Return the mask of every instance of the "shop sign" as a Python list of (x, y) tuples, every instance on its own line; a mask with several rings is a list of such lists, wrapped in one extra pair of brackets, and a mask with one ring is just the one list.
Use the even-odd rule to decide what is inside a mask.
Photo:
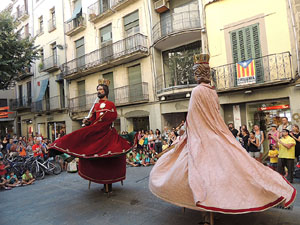
[(277, 106), (263, 107), (258, 108), (259, 111), (273, 110), (282, 109), (289, 109), (290, 107), (290, 105), (279, 105)]
[(256, 83), (255, 68), (255, 61), (252, 59), (248, 59), (250, 60), (243, 61), (236, 63), (237, 77), (237, 85), (244, 85)]

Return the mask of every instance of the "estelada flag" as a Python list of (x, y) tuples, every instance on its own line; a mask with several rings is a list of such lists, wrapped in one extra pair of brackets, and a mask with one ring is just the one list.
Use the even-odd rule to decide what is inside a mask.
[(243, 61), (236, 63), (237, 75), (237, 84), (239, 85), (243, 85), (247, 84), (254, 83), (256, 82), (255, 73), (255, 61), (252, 59), (248, 59), (250, 60)]

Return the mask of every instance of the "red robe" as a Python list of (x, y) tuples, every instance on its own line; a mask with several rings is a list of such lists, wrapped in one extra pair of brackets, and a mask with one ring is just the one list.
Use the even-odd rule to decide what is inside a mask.
[(54, 142), (49, 149), (54, 149), (79, 158), (79, 170), (78, 172), (80, 176), (91, 181), (104, 184), (117, 182), (125, 179), (126, 171), (126, 158), (125, 154), (131, 149), (131, 144), (121, 137), (118, 134), (115, 128), (111, 127), (112, 123), (117, 117), (117, 113), (116, 108), (113, 102), (104, 100), (100, 100), (93, 108), (92, 115), (89, 119), (91, 125), (82, 128), (62, 137)]

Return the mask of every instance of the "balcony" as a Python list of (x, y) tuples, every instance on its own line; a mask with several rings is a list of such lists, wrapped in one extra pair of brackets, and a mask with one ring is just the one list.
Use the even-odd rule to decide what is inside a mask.
[(193, 72), (186, 74), (180, 74), (166, 73), (162, 75), (157, 76), (156, 81), (156, 92), (158, 96), (165, 95), (181, 93), (186, 92), (190, 92), (191, 88), (195, 87), (197, 83), (194, 78), (194, 77), (192, 73)]
[(30, 97), (22, 97), (24, 98), (12, 99), (10, 101), (10, 110), (14, 111), (19, 110), (23, 110), (28, 109), (32, 107), (32, 98)]
[(44, 59), (43, 63), (40, 64), (40, 71), (45, 72), (53, 72), (59, 69), (59, 56), (55, 55), (53, 55), (49, 57)]
[(89, 21), (96, 23), (105, 18), (111, 15), (116, 11), (120, 10), (136, 1), (137, 0), (107, 0), (107, 7), (105, 8), (100, 6), (100, 1), (98, 1), (88, 7), (88, 13)]
[[(116, 106), (120, 106), (140, 103), (147, 102), (149, 101), (148, 84), (149, 83), (144, 82), (136, 84), (130, 85), (129, 85), (117, 88), (114, 89), (114, 95), (115, 101), (114, 101)], [(69, 109), (72, 113), (76, 113), (85, 112), (89, 111), (93, 105), (97, 97), (97, 93), (92, 93), (94, 94), (90, 94), (84, 95), (69, 99)], [(111, 95), (109, 96), (112, 96), (112, 92)]]
[(62, 72), (66, 79), (75, 79), (81, 76), (90, 74), (99, 71), (114, 67), (126, 63), (130, 62), (148, 55), (147, 37), (141, 34), (137, 34), (98, 49), (81, 57), (77, 58), (66, 63), (62, 65)]
[(201, 26), (200, 15), (198, 10), (192, 10), (194, 11), (189, 11), (178, 13), (173, 13), (161, 20), (153, 26), (152, 33), (153, 40), (153, 44), (157, 49), (164, 50), (168, 49), (173, 47), (182, 45), (182, 43), (189, 43), (201, 39)]
[(48, 22), (48, 32), (51, 32), (55, 30), (56, 28), (56, 20), (54, 19), (50, 19)]
[(120, 106), (124, 105), (135, 104), (139, 103), (148, 102), (149, 100), (148, 83), (144, 82), (140, 83), (134, 84), (133, 85), (129, 85), (117, 88), (114, 89), (115, 103), (116, 106)]
[(79, 16), (70, 21), (65, 22), (65, 27), (67, 37), (68, 36), (73, 36), (84, 30), (86, 27), (86, 18), (84, 13), (82, 16)]
[(213, 68), (213, 82), (218, 92), (223, 92), (263, 86), (267, 86), (285, 83), (289, 83), (294, 77), (293, 76), (291, 61), (291, 54), (288, 52), (282, 52), (284, 53), (273, 54), (261, 57), (256, 58), (254, 59), (255, 65), (255, 79), (250, 83), (246, 83), (242, 85), (238, 85), (237, 78), (237, 73), (236, 64), (234, 63), (229, 64), (216, 67)]
[(75, 113), (89, 111), (93, 104), (94, 104), (95, 100), (97, 97), (97, 93), (92, 94), (84, 95), (69, 99), (69, 110), (73, 113)]
[(15, 13), (14, 18), (18, 20), (25, 21), (28, 17), (29, 19), (29, 14), (27, 9), (24, 4), (20, 9), (19, 7), (19, 10)]
[(64, 97), (59, 95), (60, 96), (56, 96), (49, 98), (44, 98), (43, 100), (34, 102), (32, 104), (32, 112), (37, 113), (49, 113), (52, 111), (58, 111), (63, 110), (67, 107), (65, 107), (65, 102)]
[(32, 76), (33, 76), (33, 72), (32, 67), (27, 67), (25, 68), (24, 69), (22, 73), (21, 71), (18, 75), (17, 81), (20, 81)]

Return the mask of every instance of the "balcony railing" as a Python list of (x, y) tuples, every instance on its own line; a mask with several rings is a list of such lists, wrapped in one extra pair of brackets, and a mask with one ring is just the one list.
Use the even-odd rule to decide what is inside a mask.
[(89, 111), (92, 106), (94, 102), (97, 97), (97, 93), (92, 94), (84, 95), (69, 99), (69, 110), (72, 112), (80, 112)]
[(98, 1), (88, 7), (88, 11), (89, 19), (90, 21), (95, 22), (99, 20), (102, 16), (108, 12), (114, 13), (110, 10), (111, 2), (112, 1), (108, 1), (108, 3), (107, 7), (101, 7), (100, 5), (100, 1)]
[(192, 10), (194, 11), (189, 11), (178, 13), (173, 13), (161, 20), (153, 26), (152, 32), (153, 40), (154, 43), (158, 41), (160, 39), (170, 34), (187, 30), (192, 29), (200, 28), (201, 26), (200, 19), (200, 15), (198, 10)]
[(41, 65), (41, 71), (50, 72), (52, 72), (59, 69), (59, 56), (55, 55), (53, 55), (49, 57), (44, 59), (43, 63)]
[(18, 76), (17, 80), (19, 81), (27, 78), (31, 76), (33, 76), (33, 71), (32, 67), (28, 67), (24, 68), (24, 70), (18, 74)]
[[(88, 72), (95, 68), (98, 68), (106, 66), (104, 69), (114, 66), (115, 65), (107, 65), (108, 62), (118, 62), (125, 59), (131, 61), (138, 57), (142, 57), (148, 54), (147, 37), (141, 34), (137, 34), (98, 49), (81, 57), (75, 59), (63, 64), (62, 69), (64, 76), (67, 76), (76, 73), (84, 72)], [(135, 53), (141, 53), (141, 55), (135, 55)]]
[(100, 5), (100, 1), (97, 1), (93, 4), (88, 7), (88, 13), (89, 21), (96, 23), (97, 22), (105, 16), (111, 15), (113, 13), (117, 10), (124, 4), (124, 6), (126, 5), (125, 2), (126, 3), (130, 4), (134, 2), (134, 0), (107, 0), (107, 5), (104, 7)]
[(58, 110), (62, 110), (66, 108), (65, 105), (64, 97), (59, 95), (60, 96), (56, 96), (48, 98), (44, 98), (44, 99), (40, 101), (36, 101), (32, 103), (32, 112), (40, 113), (54, 111)]
[(54, 19), (50, 19), (48, 22), (48, 32), (51, 32), (56, 29), (56, 20)]
[(13, 15), (14, 19), (23, 20), (27, 19), (29, 16), (27, 8), (26, 8), (24, 4), (23, 6), (19, 8), (19, 10)]
[(133, 85), (129, 85), (117, 88), (114, 89), (115, 103), (117, 106), (122, 105), (124, 105), (136, 103), (149, 101), (148, 83), (144, 82), (140, 83), (134, 84)]
[(22, 97), (24, 98), (12, 99), (10, 101), (10, 109), (13, 110), (18, 110), (22, 109), (31, 108), (32, 106), (32, 98), (30, 97)]
[(156, 81), (156, 90), (157, 94), (173, 90), (187, 88), (191, 88), (196, 86), (196, 82), (194, 77), (192, 73), (186, 74), (181, 74), (165, 73), (165, 74), (157, 76)]
[(80, 32), (86, 28), (86, 19), (85, 14), (82, 14), (82, 16), (79, 16), (70, 21), (65, 22), (65, 25), (66, 35), (71, 36), (72, 36)]
[(273, 54), (261, 57), (256, 58), (254, 59), (255, 65), (255, 79), (250, 83), (245, 83), (242, 85), (238, 85), (237, 78), (237, 71), (235, 63), (224, 65), (213, 68), (213, 81), (215, 86), (218, 91), (224, 91), (237, 89), (241, 89), (247, 87), (253, 87), (263, 85), (271, 85), (277, 83), (289, 82), (293, 77), (291, 62), (291, 54), (288, 52), (282, 52), (284, 53)]

